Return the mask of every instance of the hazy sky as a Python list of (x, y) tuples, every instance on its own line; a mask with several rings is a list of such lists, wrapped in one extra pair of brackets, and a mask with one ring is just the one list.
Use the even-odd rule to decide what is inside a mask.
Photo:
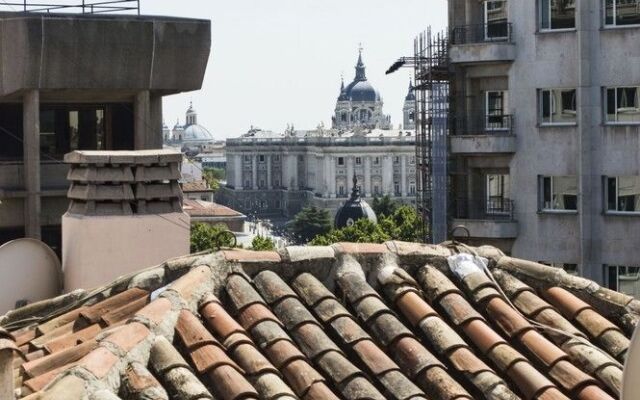
[(329, 127), (339, 89), (341, 73), (348, 84), (353, 78), (359, 43), (363, 45), (363, 58), (367, 68), (367, 78), (383, 96), (385, 113), (390, 114), (394, 125), (402, 124), (402, 107), (411, 71), (406, 69), (385, 77), (384, 71), (400, 56), (413, 54), (413, 37), (430, 25), (437, 30), (445, 29), (446, 21), (446, 0), (166, 0), (147, 0), (140, 3), (144, 14), (169, 15), (212, 19), (212, 50), (202, 90), (164, 98), (164, 118), (171, 128), (178, 117), (184, 123), (184, 113), (191, 99), (198, 113), (199, 122), (220, 138), (235, 137), (247, 131), (251, 125), (281, 132), (290, 122), (298, 129), (313, 129), (322, 121)]

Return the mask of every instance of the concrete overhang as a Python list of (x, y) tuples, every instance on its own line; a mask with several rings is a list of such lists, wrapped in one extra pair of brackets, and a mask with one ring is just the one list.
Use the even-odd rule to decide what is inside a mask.
[(151, 16), (73, 14), (0, 13), (0, 96), (6, 96), (27, 89), (77, 91), (132, 91), (149, 90), (157, 94), (163, 95), (201, 89), (211, 47), (211, 22), (206, 20)]
[[(517, 237), (518, 233), (518, 221), (508, 220), (457, 219), (453, 219), (452, 226), (465, 226), (469, 231), (470, 237), (475, 238), (500, 239), (513, 239)], [(462, 237), (466, 236), (461, 229), (457, 231)]]
[(484, 62), (509, 62), (515, 60), (515, 54), (516, 50), (514, 44), (510, 42), (485, 42), (481, 43), (466, 44), (456, 45), (452, 45), (450, 51), (450, 59), (452, 63), (460, 64), (464, 64)]
[(451, 143), (451, 154), (511, 154), (516, 152), (516, 139), (515, 135), (505, 134), (492, 134), (490, 135), (455, 135), (450, 137)]

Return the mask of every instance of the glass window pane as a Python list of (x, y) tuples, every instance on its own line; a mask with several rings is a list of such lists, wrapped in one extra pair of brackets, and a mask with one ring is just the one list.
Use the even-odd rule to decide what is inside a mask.
[(551, 16), (550, 29), (566, 29), (575, 28), (575, 0), (551, 0)]
[[(631, 25), (640, 24), (640, 0), (616, 0), (616, 16), (615, 25)], [(608, 13), (607, 16), (608, 19)]]
[(550, 14), (549, 16), (550, 8), (550, 1), (552, 0), (540, 0), (540, 17), (541, 29), (549, 29), (551, 28), (550, 23)]
[(561, 90), (562, 113), (561, 118), (562, 122), (569, 123), (575, 123), (576, 121), (577, 106), (576, 95), (576, 89), (570, 90)]
[(553, 209), (562, 210), (577, 210), (577, 184), (575, 176), (560, 176), (558, 177), (553, 177), (553, 185), (552, 202)]
[(640, 211), (640, 176), (624, 176), (618, 178), (617, 195), (618, 193), (617, 211), (630, 212), (636, 212)]
[(543, 208), (546, 209), (550, 209), (552, 208), (551, 199), (551, 177), (544, 177), (543, 180)]
[(542, 117), (542, 123), (552, 123), (551, 102), (551, 91), (543, 90), (541, 93), (542, 103), (541, 101)]
[(616, 122), (616, 88), (609, 88), (606, 92), (607, 116), (607, 122)]
[(617, 211), (617, 187), (616, 178), (607, 178), (607, 209), (613, 211)]
[(486, 35), (488, 39), (504, 38), (508, 36), (508, 32), (507, 1), (490, 0), (485, 2), (486, 26)]
[(608, 25), (612, 25), (614, 22), (614, 0), (605, 0), (605, 24)]

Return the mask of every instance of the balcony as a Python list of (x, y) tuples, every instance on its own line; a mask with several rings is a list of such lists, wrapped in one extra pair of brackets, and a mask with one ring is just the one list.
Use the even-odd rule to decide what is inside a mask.
[(462, 64), (484, 62), (498, 62), (513, 61), (515, 58), (515, 46), (512, 39), (512, 23), (500, 22), (499, 23), (481, 24), (458, 26), (451, 31), (451, 43), (450, 58), (452, 63), (457, 63)]
[[(518, 224), (514, 217), (515, 205), (513, 200), (503, 198), (499, 199), (481, 200), (462, 198), (456, 201), (452, 226), (463, 226), (468, 229), (471, 237), (476, 238), (503, 239), (513, 239), (517, 237), (518, 229)], [(462, 235), (462, 231), (459, 230), (454, 233)]]
[(453, 129), (451, 136), (451, 150), (452, 154), (510, 154), (516, 152), (516, 140), (513, 130), (513, 116), (501, 114), (491, 115), (487, 115), (483, 112), (477, 113), (472, 113), (455, 118)]

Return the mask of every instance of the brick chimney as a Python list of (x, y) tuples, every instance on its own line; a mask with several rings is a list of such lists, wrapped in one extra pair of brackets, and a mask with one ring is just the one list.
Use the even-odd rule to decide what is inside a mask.
[(189, 253), (190, 219), (182, 210), (182, 194), (178, 183), (182, 156), (180, 152), (164, 150), (141, 150), (137, 151), (76, 151), (65, 155), (65, 162), (71, 166), (67, 178), (72, 182), (68, 192), (70, 203), (67, 213), (62, 217), (62, 259), (64, 278), (64, 290), (69, 291), (79, 288), (89, 288), (109, 282), (121, 275), (160, 263), (164, 260)]

